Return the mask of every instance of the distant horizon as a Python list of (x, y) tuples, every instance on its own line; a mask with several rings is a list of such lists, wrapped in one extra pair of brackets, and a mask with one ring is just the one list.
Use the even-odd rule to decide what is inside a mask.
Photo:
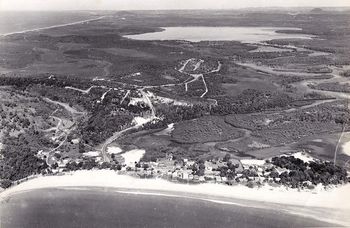
[(53, 9), (35, 10), (21, 9), (23, 10), (10, 9), (6, 10), (0, 9), (0, 12), (62, 12), (87, 11), (85, 12), (92, 11), (99, 11), (120, 12), (125, 11), (123, 12), (142, 11), (229, 11), (252, 10), (279, 10), (298, 9), (303, 10), (301, 9), (307, 10), (319, 8), (323, 10), (335, 10), (339, 11), (344, 10), (350, 10), (350, 6), (326, 6), (322, 7), (308, 6), (295, 6), (291, 7), (275, 6), (270, 6), (268, 7), (248, 7), (240, 8), (212, 9), (208, 8), (188, 9), (59, 9), (61, 10)]
[(307, 8), (336, 8), (338, 9), (350, 7), (350, 1), (340, 0), (334, 0), (330, 2), (327, 0), (250, 0), (243, 1), (239, 0), (166, 0), (82, 0), (0, 0), (0, 11), (129, 11), (152, 10), (233, 10), (256, 9), (270, 9)]

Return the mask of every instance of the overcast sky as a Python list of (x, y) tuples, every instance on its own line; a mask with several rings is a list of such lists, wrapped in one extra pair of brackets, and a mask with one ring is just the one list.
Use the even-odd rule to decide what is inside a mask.
[(129, 10), (136, 9), (134, 10), (151, 9), (230, 9), (250, 7), (272, 7), (276, 6), (285, 7), (303, 7), (307, 6), (318, 7), (331, 7), (350, 6), (350, 0), (0, 0), (0, 10)]

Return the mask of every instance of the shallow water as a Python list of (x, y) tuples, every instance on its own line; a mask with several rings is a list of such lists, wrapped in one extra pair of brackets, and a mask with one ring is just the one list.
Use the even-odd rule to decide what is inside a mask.
[(142, 195), (126, 191), (119, 192), (109, 189), (68, 188), (64, 189), (49, 189), (33, 190), (17, 194), (0, 203), (0, 228), (25, 227), (34, 228), (49, 227), (152, 227), (268, 227), (310, 227), (331, 226), (329, 224), (312, 219), (285, 213), (280, 210), (244, 207), (239, 204), (225, 204), (197, 199), (178, 197), (170, 197), (159, 195)]
[(269, 40), (276, 39), (286, 39), (290, 38), (301, 39), (311, 39), (313, 36), (305, 34), (291, 34), (277, 33), (276, 30), (301, 30), (297, 28), (262, 27), (163, 27), (164, 30), (159, 32), (148, 33), (133, 35), (126, 35), (125, 37), (138, 40), (184, 40), (193, 42), (206, 41), (238, 41), (246, 43), (257, 43)]

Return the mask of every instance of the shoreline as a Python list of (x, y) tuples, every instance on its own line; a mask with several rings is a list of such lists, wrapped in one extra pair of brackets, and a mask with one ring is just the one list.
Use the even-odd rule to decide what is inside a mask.
[[(57, 176), (40, 176), (23, 182), (0, 193), (0, 201), (28, 191), (46, 189), (90, 190), (99, 189), (108, 189), (114, 192), (126, 194), (144, 194), (157, 195), (163, 197), (184, 197), (207, 201), (215, 203), (228, 204), (238, 206), (277, 210), (296, 215), (313, 218), (318, 220), (350, 227), (350, 219), (343, 215), (350, 213), (350, 200), (347, 195), (350, 191), (350, 184), (328, 190), (319, 190), (317, 193), (308, 191), (299, 191), (295, 189), (288, 189), (284, 187), (277, 187), (265, 186), (258, 188), (250, 188), (240, 185), (234, 186), (230, 186), (219, 184), (199, 184), (195, 185), (171, 182), (161, 179), (141, 179), (126, 175), (121, 175), (112, 170), (81, 170)], [(328, 213), (327, 219), (323, 214)]]
[(74, 25), (85, 23), (102, 19), (106, 16), (100, 16), (100, 17), (88, 19), (77, 21), (72, 22), (68, 23), (55, 25), (47, 26), (39, 28), (28, 29), (20, 31), (12, 32), (11, 32), (0, 34), (0, 38), (3, 37), (5, 37), (17, 34), (21, 34), (31, 32), (35, 32), (50, 29), (57, 28)]

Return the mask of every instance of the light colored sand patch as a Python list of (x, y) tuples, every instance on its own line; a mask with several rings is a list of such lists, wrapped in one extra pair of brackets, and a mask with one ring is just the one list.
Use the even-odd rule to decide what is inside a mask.
[(134, 117), (133, 122), (135, 124), (138, 126), (140, 126), (151, 121), (152, 119), (152, 118), (136, 117)]
[[(107, 79), (101, 78), (96, 77), (91, 80), (93, 81), (104, 81)], [(111, 80), (106, 80), (109, 81)]]
[(263, 148), (267, 148), (271, 147), (270, 145), (261, 143), (256, 141), (253, 141), (252, 143), (247, 146), (250, 148), (257, 148), (261, 149)]
[(308, 162), (315, 161), (315, 159), (306, 153), (302, 152), (299, 152), (295, 153), (291, 156), (295, 156), (293, 157), (298, 158), (305, 162)]
[(290, 52), (293, 50), (285, 48), (280, 48), (268, 46), (259, 46), (258, 48), (250, 51), (248, 51), (252, 53), (259, 52), (257, 53), (264, 52)]
[(165, 134), (170, 135), (174, 129), (174, 123), (171, 123), (171, 125), (170, 123), (164, 131)]
[(167, 128), (157, 133), (154, 134), (156, 135), (170, 135), (174, 129), (174, 123), (172, 123), (168, 125)]
[(323, 139), (313, 139), (315, 140), (311, 140), (314, 142), (323, 142)]
[(131, 98), (129, 104), (127, 105), (134, 105), (134, 106), (138, 104), (139, 103), (147, 103), (146, 99), (142, 97), (143, 98), (133, 98), (135, 97)]
[(122, 149), (119, 147), (113, 146), (111, 146), (107, 148), (107, 153), (112, 154), (118, 154), (122, 152)]
[(343, 153), (349, 156), (350, 156), (350, 141), (347, 142), (342, 145), (342, 149)]
[(247, 166), (252, 165), (261, 166), (265, 164), (265, 160), (251, 159), (243, 159), (241, 160), (240, 160), (242, 164), (242, 165), (246, 165)]
[(132, 77), (137, 76), (141, 76), (142, 75), (141, 72), (136, 72), (138, 73), (134, 73), (131, 75)]
[(88, 152), (82, 154), (85, 156), (90, 157), (95, 157), (100, 156), (100, 152), (96, 151), (92, 151)]
[(120, 155), (125, 159), (125, 164), (129, 166), (134, 166), (135, 162), (139, 162), (141, 158), (142, 158), (145, 153), (145, 150), (141, 149), (135, 149), (126, 152)]
[(191, 106), (191, 103), (185, 101), (177, 100), (169, 98), (156, 95), (153, 93), (148, 91), (148, 94), (149, 96), (152, 100), (153, 101), (157, 103), (161, 103), (172, 104), (176, 106)]
[(264, 125), (266, 125), (266, 126), (270, 124), (273, 120), (267, 118), (267, 119), (264, 120)]

